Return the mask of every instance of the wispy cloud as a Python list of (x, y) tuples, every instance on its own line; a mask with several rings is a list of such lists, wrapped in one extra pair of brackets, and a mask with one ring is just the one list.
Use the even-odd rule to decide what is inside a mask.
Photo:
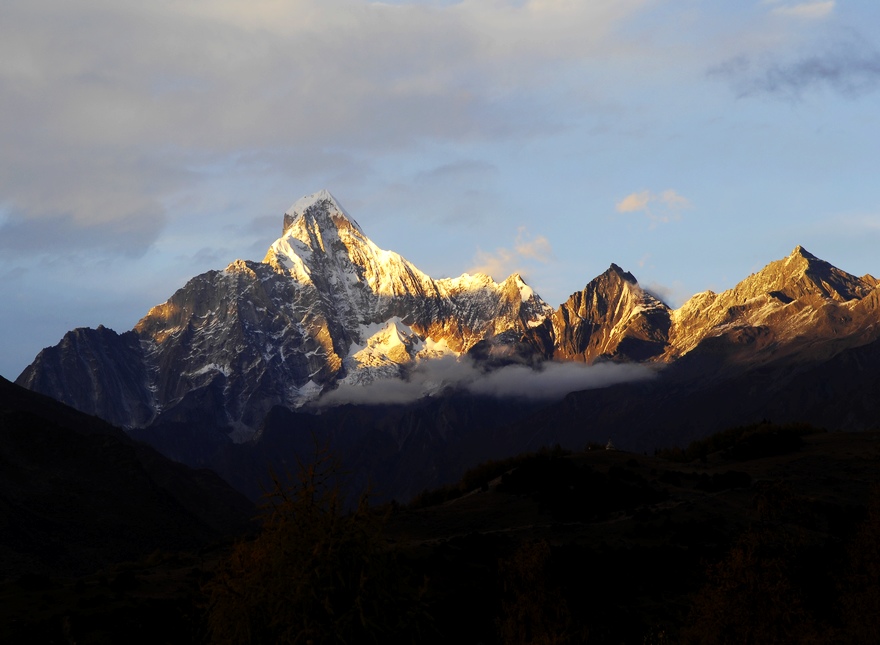
[(527, 260), (536, 261), (542, 263), (547, 263), (553, 260), (553, 252), (551, 244), (547, 238), (540, 235), (532, 237), (524, 226), (519, 228), (512, 248), (498, 248), (493, 252), (478, 251), (469, 272), (474, 273), (485, 273), (498, 280), (502, 279), (515, 272), (523, 273), (527, 271)]
[(673, 308), (678, 308), (693, 295), (685, 291), (680, 281), (675, 282), (670, 286), (653, 281), (646, 284), (640, 283), (643, 289), (669, 306)]
[(769, 57), (737, 56), (709, 69), (706, 75), (730, 83), (737, 95), (743, 98), (759, 95), (766, 95), (791, 100), (798, 100), (809, 90), (828, 88), (846, 97), (855, 98), (880, 89), (880, 52), (872, 43), (852, 32), (847, 40), (839, 40), (817, 53), (808, 53), (782, 62)]
[(873, 239), (880, 233), (880, 213), (848, 213), (838, 215), (817, 223), (811, 227), (811, 231), (829, 237)]
[(792, 4), (787, 4), (775, 7), (772, 11), (773, 15), (789, 16), (797, 18), (812, 19), (820, 19), (828, 16), (835, 10), (835, 0), (828, 0), (826, 1), (821, 1)]
[(668, 223), (681, 218), (681, 211), (691, 207), (691, 201), (670, 188), (658, 194), (645, 190), (629, 194), (616, 204), (616, 210), (620, 213), (635, 213), (640, 212), (646, 215), (651, 221), (653, 225)]
[(551, 245), (547, 238), (539, 235), (532, 238), (528, 238), (528, 233), (525, 227), (519, 227), (517, 236), (514, 246), (516, 253), (523, 257), (533, 259), (543, 263), (551, 261), (553, 257), (553, 253)]

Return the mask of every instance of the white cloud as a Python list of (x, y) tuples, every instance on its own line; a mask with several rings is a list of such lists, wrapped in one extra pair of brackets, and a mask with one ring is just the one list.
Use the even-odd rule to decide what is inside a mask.
[(652, 224), (667, 223), (680, 219), (680, 211), (691, 207), (691, 201), (670, 188), (658, 194), (645, 190), (629, 194), (616, 204), (616, 210), (620, 213), (630, 213), (639, 212), (643, 213), (651, 220)]
[(560, 399), (570, 392), (605, 387), (618, 383), (646, 379), (654, 376), (654, 372), (642, 365), (607, 363), (588, 365), (577, 363), (545, 363), (539, 371), (522, 365), (510, 366), (492, 372), (476, 380), (467, 387), (472, 393), (501, 397), (519, 397), (534, 400), (547, 400)]
[(676, 281), (670, 286), (654, 281), (641, 285), (643, 289), (673, 308), (678, 308), (693, 295), (685, 290), (683, 285), (680, 281)]
[(660, 202), (669, 208), (674, 209), (689, 208), (691, 205), (690, 201), (686, 198), (678, 194), (674, 190), (668, 189), (662, 192), (659, 198)]
[(857, 240), (873, 240), (880, 231), (880, 213), (844, 213), (816, 222), (807, 229), (808, 233), (823, 237), (830, 237)]
[(501, 280), (508, 275), (516, 271), (519, 264), (520, 259), (511, 249), (499, 248), (493, 253), (485, 252), (479, 249), (475, 256), (473, 265), (468, 269), (467, 273), (482, 273), (490, 276), (497, 280)]
[(647, 210), (648, 205), (652, 199), (652, 194), (647, 190), (628, 195), (616, 205), (616, 210), (621, 213), (626, 213), (643, 211)]
[(497, 280), (501, 280), (513, 273), (526, 273), (527, 260), (531, 260), (546, 264), (554, 259), (551, 244), (547, 238), (540, 235), (531, 238), (525, 227), (519, 227), (513, 248), (497, 248), (493, 253), (478, 251), (468, 272), (488, 274)]
[(406, 380), (395, 378), (379, 379), (365, 385), (343, 384), (321, 397), (319, 404), (329, 406), (348, 403), (385, 404), (406, 403), (443, 390), (448, 387), (464, 390), (474, 394), (501, 398), (508, 397), (524, 398), (535, 401), (548, 401), (562, 398), (570, 392), (605, 387), (618, 383), (649, 379), (656, 375), (655, 371), (643, 365), (608, 363), (589, 365), (574, 362), (566, 363), (547, 362), (536, 368), (513, 364), (486, 373), (466, 356), (458, 360), (450, 357), (440, 359), (424, 360), (419, 363)]
[(530, 239), (527, 238), (528, 233), (525, 227), (519, 227), (517, 237), (515, 241), (514, 249), (520, 256), (533, 259), (543, 263), (549, 262), (553, 257), (553, 253), (551, 245), (547, 238), (540, 235)]

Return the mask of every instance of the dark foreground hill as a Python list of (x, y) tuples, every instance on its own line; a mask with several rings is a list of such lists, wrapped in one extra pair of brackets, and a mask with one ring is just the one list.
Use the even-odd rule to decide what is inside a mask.
[(194, 470), (166, 459), (150, 447), (132, 440), (122, 431), (97, 418), (76, 411), (49, 398), (20, 387), (0, 378), (0, 580), (31, 573), (46, 576), (81, 575), (115, 562), (144, 556), (158, 549), (167, 550), (193, 549), (241, 531), (253, 513), (253, 505), (209, 470)]
[[(256, 541), (239, 543), (233, 556), (161, 556), (96, 576), (34, 590), (8, 584), (0, 590), (4, 602), (14, 595), (18, 606), (17, 636), (39, 632), (82, 643), (147, 641), (131, 625), (168, 623), (175, 629), (151, 629), (150, 637), (168, 642), (223, 642), (223, 635), (237, 634), (233, 642), (288, 642), (281, 636), (307, 633), (317, 643), (325, 633), (358, 634), (361, 642), (452, 643), (648, 643), (873, 643), (880, 625), (880, 494), (880, 433), (824, 433), (805, 426), (757, 425), (724, 432), (685, 450), (654, 457), (594, 447), (580, 453), (546, 450), (486, 464), (469, 472), (459, 485), (424, 493), (410, 506), (393, 505), (345, 516), (311, 500), (328, 501), (334, 493), (290, 497), (291, 503), (279, 506)], [(381, 585), (377, 593), (359, 596), (358, 587), (375, 588), (377, 575)], [(302, 568), (313, 558), (323, 566)], [(351, 573), (370, 572), (367, 580)]]
[[(435, 585), (429, 595), (441, 634), (434, 642), (677, 643), (834, 643), (875, 642), (880, 594), (880, 513), (880, 433), (814, 433), (807, 426), (757, 426), (713, 436), (687, 453), (670, 451), (665, 458), (598, 449), (574, 454), (546, 451), (471, 472), (468, 486), (420, 496), (430, 505), (393, 514), (387, 529)], [(485, 480), (510, 464), (518, 465), (489, 481)], [(442, 503), (436, 501), (470, 491)]]

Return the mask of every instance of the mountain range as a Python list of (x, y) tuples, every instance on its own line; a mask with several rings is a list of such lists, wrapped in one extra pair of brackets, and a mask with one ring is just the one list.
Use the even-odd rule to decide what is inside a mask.
[(702, 292), (674, 310), (639, 285), (635, 277), (615, 264), (554, 310), (515, 273), (500, 283), (483, 274), (434, 279), (394, 252), (379, 249), (328, 191), (321, 191), (298, 201), (284, 214), (281, 237), (272, 244), (262, 262), (236, 260), (224, 269), (196, 276), (126, 332), (80, 328), (67, 333), (58, 345), (44, 349), (15, 382), (122, 427), (177, 460), (212, 467), (249, 494), (254, 494), (253, 476), (269, 461), (307, 450), (309, 436), (328, 442), (369, 478), (379, 478), (389, 495), (406, 495), (456, 478), (472, 463), (549, 443), (578, 445), (613, 437), (615, 445), (640, 450), (678, 444), (735, 423), (748, 423), (776, 414), (774, 421), (822, 419), (834, 426), (860, 430), (875, 425), (880, 337), (880, 281), (869, 275), (854, 277), (799, 247), (723, 293)]

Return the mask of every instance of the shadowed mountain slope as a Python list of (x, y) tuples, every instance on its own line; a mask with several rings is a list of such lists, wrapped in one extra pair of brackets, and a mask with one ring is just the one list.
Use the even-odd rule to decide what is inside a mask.
[(36, 394), (0, 378), (0, 578), (27, 572), (55, 575), (81, 574), (113, 562), (142, 556), (156, 550), (191, 549), (243, 530), (254, 507), (209, 470), (196, 471), (168, 460), (150, 447), (130, 440), (122, 431), (42, 395)]

